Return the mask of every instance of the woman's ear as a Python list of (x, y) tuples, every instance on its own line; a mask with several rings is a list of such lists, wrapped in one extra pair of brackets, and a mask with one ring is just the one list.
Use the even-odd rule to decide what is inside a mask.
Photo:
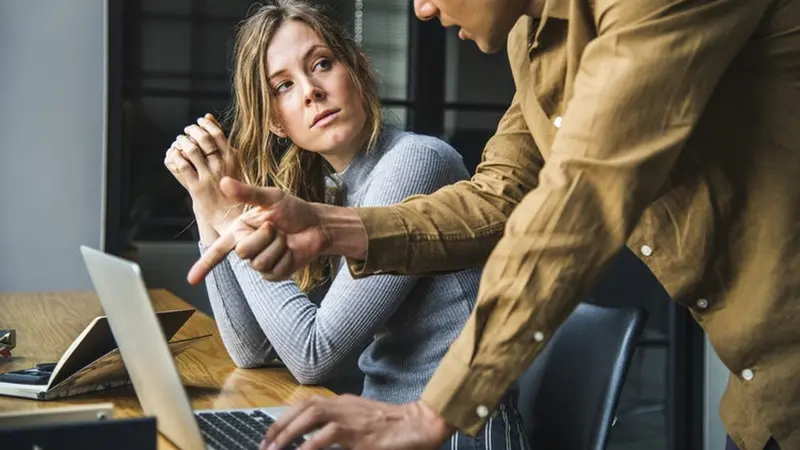
[(272, 124), (274, 125), (270, 125), (270, 131), (276, 135), (281, 138), (285, 138), (288, 136), (287, 135), (285, 131), (281, 125), (277, 124)]

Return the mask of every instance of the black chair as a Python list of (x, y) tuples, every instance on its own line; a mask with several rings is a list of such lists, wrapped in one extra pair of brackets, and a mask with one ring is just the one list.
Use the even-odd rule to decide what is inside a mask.
[(609, 432), (615, 420), (615, 411), (637, 341), (649, 314), (642, 308), (613, 308), (581, 303), (557, 331), (540, 355), (518, 381), (519, 395), (518, 406), (532, 450), (605, 450)]

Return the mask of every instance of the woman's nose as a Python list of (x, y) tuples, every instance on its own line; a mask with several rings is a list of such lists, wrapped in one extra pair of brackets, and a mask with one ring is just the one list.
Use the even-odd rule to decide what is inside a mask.
[(309, 105), (314, 102), (322, 100), (325, 98), (325, 92), (317, 86), (311, 85), (306, 96), (306, 104)]

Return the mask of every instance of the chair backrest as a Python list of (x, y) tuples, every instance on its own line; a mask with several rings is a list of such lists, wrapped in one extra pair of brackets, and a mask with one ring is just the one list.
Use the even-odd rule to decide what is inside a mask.
[(581, 303), (554, 335), (540, 355), (519, 379), (519, 408), (532, 449), (585, 450), (605, 450), (609, 432), (614, 420), (615, 411), (635, 346), (648, 315), (643, 308), (611, 308)]

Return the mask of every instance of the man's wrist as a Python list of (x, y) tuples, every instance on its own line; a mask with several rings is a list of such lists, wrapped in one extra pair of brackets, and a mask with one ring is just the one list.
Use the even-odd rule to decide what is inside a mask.
[(425, 423), (429, 425), (429, 430), (439, 439), (443, 442), (456, 431), (456, 427), (447, 422), (438, 412), (422, 400), (416, 402), (422, 414), (425, 419)]
[(321, 228), (326, 240), (326, 245), (324, 249), (325, 254), (339, 255), (354, 259), (362, 260), (366, 258), (368, 238), (364, 227), (358, 214), (351, 208), (320, 204), (313, 204), (319, 218)]

